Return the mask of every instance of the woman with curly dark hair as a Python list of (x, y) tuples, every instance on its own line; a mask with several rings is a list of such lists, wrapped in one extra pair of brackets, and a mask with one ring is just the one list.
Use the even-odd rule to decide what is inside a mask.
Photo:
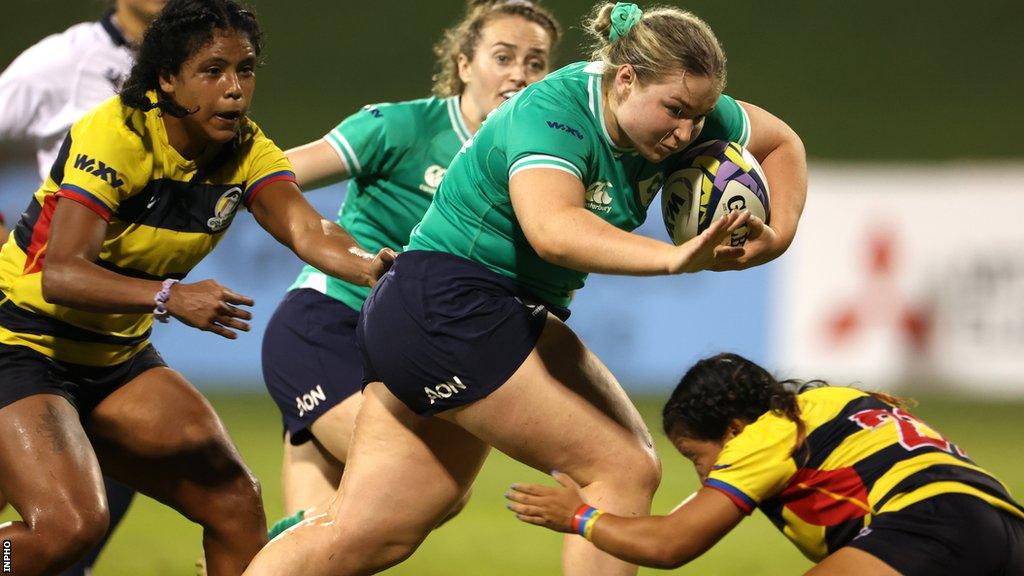
[(209, 575), (240, 574), (267, 537), (258, 483), (243, 462), (211, 406), (181, 374), (168, 368), (148, 339), (154, 322), (171, 318), (230, 339), (249, 328), (251, 299), (210, 280), (186, 283), (180, 281), (218, 243), (242, 203), (268, 232), (306, 261), (355, 283), (372, 285), (394, 255), (385, 249), (376, 257), (363, 251), (343, 229), (322, 219), (303, 198), (286, 157), (247, 116), (255, 86), (255, 71), (262, 48), (260, 28), (253, 14), (233, 0), (172, 0), (146, 33), (137, 60), (120, 96), (107, 100), (74, 124), (45, 183), (39, 188), (0, 254), (0, 431), (0, 488), (23, 519), (0, 527), (0, 537), (9, 547), (13, 572), (20, 575), (56, 574), (84, 555), (106, 531), (108, 515), (100, 471), (173, 508), (201, 526)]
[(816, 565), (807, 574), (908, 575), (998, 575), (1024, 573), (1024, 509), (1012, 499), (1005, 486), (970, 460), (963, 451), (907, 411), (906, 402), (885, 394), (827, 385), (823, 382), (778, 381), (759, 365), (734, 354), (722, 354), (699, 361), (684, 376), (664, 408), (664, 431), (681, 454), (692, 461), (704, 487), (669, 515), (629, 518), (607, 514), (585, 503), (574, 480), (565, 474), (554, 473), (562, 488), (516, 484), (509, 493), (510, 507), (522, 521), (584, 536), (602, 550), (628, 561), (660, 568), (675, 568), (701, 555), (757, 507)]

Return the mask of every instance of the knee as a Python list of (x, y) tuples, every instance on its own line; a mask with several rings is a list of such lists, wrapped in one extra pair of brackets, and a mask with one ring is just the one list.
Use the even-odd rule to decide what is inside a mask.
[(260, 482), (243, 463), (238, 462), (232, 473), (224, 475), (217, 483), (203, 491), (202, 500), (194, 506), (197, 510), (192, 519), (205, 527), (230, 532), (246, 532), (252, 530), (264, 532), (265, 520)]
[(441, 521), (438, 526), (443, 525), (456, 516), (466, 507), (471, 496), (472, 490), (470, 489), (465, 492), (455, 503), (451, 508), (447, 514)]
[(85, 555), (95, 546), (101, 542), (107, 531), (109, 524), (109, 511), (104, 501), (100, 500), (89, 504), (75, 504), (64, 507), (47, 507), (44, 512), (28, 520), (33, 531), (45, 545), (43, 553), (48, 563), (55, 566), (69, 565)]
[(662, 469), (660, 461), (653, 450), (641, 447), (628, 453), (620, 453), (615, 455), (605, 463), (603, 472), (599, 476), (595, 477), (594, 481), (610, 486), (613, 491), (624, 495), (629, 494), (648, 499), (652, 499), (660, 484), (662, 476)]
[(452, 507), (447, 517), (448, 519), (452, 518), (461, 512), (467, 505), (472, 493), (471, 489), (465, 492)]

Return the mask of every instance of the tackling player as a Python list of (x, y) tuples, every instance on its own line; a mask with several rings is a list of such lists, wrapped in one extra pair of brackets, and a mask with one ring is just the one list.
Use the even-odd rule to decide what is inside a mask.
[[(600, 40), (594, 63), (575, 63), (522, 90), (493, 112), (453, 161), (421, 223), (412, 232), (407, 250), (364, 303), (357, 331), (364, 367), (364, 395), (338, 494), (323, 517), (308, 519), (270, 543), (247, 570), (250, 575), (322, 574), (343, 575), (376, 573), (407, 558), (468, 491), (491, 446), (539, 470), (559, 469), (580, 476), (587, 497), (620, 515), (646, 515), (660, 479), (660, 465), (641, 417), (611, 373), (563, 322), (573, 292), (582, 286), (588, 272), (651, 275), (749, 267), (779, 256), (792, 241), (805, 196), (806, 170), (803, 146), (794, 132), (771, 114), (721, 94), (726, 75), (724, 53), (709, 27), (693, 15), (671, 7), (642, 12), (635, 4), (598, 6), (591, 28)], [(683, 149), (713, 138), (740, 141), (760, 161), (773, 191), (773, 228), (743, 212), (727, 215), (698, 237), (678, 247), (633, 233)], [(617, 576), (636, 574), (636, 567), (597, 550), (582, 538), (568, 538), (563, 552), (563, 574)], [(731, 231), (746, 223), (752, 231), (745, 248), (719, 246)]]
[(59, 572), (86, 554), (107, 529), (107, 508), (99, 469), (175, 509), (202, 526), (208, 573), (214, 576), (238, 575), (267, 538), (259, 488), (209, 404), (182, 375), (168, 368), (148, 339), (153, 323), (175, 317), (185, 324), (232, 339), (249, 328), (251, 300), (208, 279), (188, 284), (179, 282), (217, 243), (244, 204), (266, 230), (301, 257), (334, 275), (371, 286), (393, 257), (387, 250), (375, 257), (362, 250), (342, 228), (322, 220), (301, 195), (284, 153), (246, 116), (255, 90), (255, 71), (262, 48), (260, 28), (253, 14), (232, 0), (171, 0), (147, 31), (121, 95), (108, 100), (74, 123), (46, 180), (33, 197), (0, 255), (0, 486), (23, 519), (0, 526), (0, 539), (10, 544), (14, 574), (29, 576)]
[[(471, 3), (462, 21), (447, 31), (436, 49), (442, 71), (435, 77), (434, 97), (400, 103), (371, 105), (350, 116), (320, 140), (287, 152), (300, 186), (316, 181), (352, 178), (337, 221), (367, 250), (404, 246), (429, 205), (449, 163), (490, 112), (520, 90), (546, 75), (560, 28), (551, 14), (535, 3), (523, 0), (478, 0)], [(271, 537), (301, 520), (308, 508), (324, 504), (336, 491), (347, 456), (351, 432), (361, 400), (362, 366), (355, 340), (356, 322), (369, 288), (328, 276), (307, 264), (273, 315), (263, 340), (263, 369), (265, 384), (282, 413), (285, 430), (282, 481), (287, 518), (271, 528)]]
[(796, 381), (779, 382), (761, 367), (735, 354), (723, 354), (700, 361), (686, 373), (664, 408), (664, 431), (681, 454), (692, 461), (704, 487), (669, 515), (633, 518), (612, 515), (585, 503), (578, 486), (567, 474), (554, 474), (563, 488), (515, 484), (508, 495), (518, 519), (564, 532), (582, 534), (600, 549), (628, 561), (660, 568), (676, 568), (703, 554), (757, 507), (816, 565), (807, 575), (822, 575), (997, 576), (1024, 573), (1024, 509), (1011, 498), (1005, 486), (969, 459), (963, 451), (909, 413), (902, 401), (882, 394)]

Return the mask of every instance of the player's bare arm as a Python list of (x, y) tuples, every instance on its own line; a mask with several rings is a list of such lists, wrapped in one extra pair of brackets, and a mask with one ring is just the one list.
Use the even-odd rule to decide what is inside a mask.
[(701, 489), (669, 515), (628, 518), (611, 514), (591, 512), (589, 517), (584, 517), (592, 508), (587, 505), (576, 482), (565, 474), (556, 471), (553, 475), (561, 487), (530, 484), (513, 485), (506, 496), (510, 501), (509, 507), (519, 520), (565, 533), (583, 532), (600, 549), (626, 561), (641, 565), (665, 569), (677, 568), (700, 556), (737, 525), (745, 515), (725, 496), (712, 489)]
[(735, 260), (716, 264), (714, 270), (744, 269), (762, 264), (781, 256), (793, 241), (805, 202), (807, 190), (807, 174), (806, 153), (801, 139), (788, 125), (772, 114), (752, 104), (739, 102), (750, 118), (751, 135), (746, 147), (762, 166), (771, 189), (771, 223), (767, 225), (756, 218), (752, 221), (750, 236), (745, 246), (746, 253)]
[(375, 255), (366, 251), (343, 229), (335, 223), (326, 220), (305, 200), (295, 183), (283, 181), (270, 184), (253, 200), (252, 211), (258, 222), (280, 242), (292, 249), (294, 253), (306, 262), (331, 275), (362, 285), (373, 286), (394, 260), (396, 253), (385, 247)]

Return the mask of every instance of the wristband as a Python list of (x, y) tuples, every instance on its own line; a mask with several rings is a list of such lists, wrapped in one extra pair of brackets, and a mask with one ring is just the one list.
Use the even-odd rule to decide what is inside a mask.
[(593, 530), (597, 520), (605, 512), (583, 503), (575, 512), (571, 526), (573, 531), (587, 539), (591, 540)]
[(161, 288), (154, 297), (155, 307), (153, 311), (154, 318), (161, 323), (167, 323), (170, 315), (167, 309), (167, 303), (169, 299), (171, 287), (179, 281), (175, 279), (164, 279), (161, 285)]

